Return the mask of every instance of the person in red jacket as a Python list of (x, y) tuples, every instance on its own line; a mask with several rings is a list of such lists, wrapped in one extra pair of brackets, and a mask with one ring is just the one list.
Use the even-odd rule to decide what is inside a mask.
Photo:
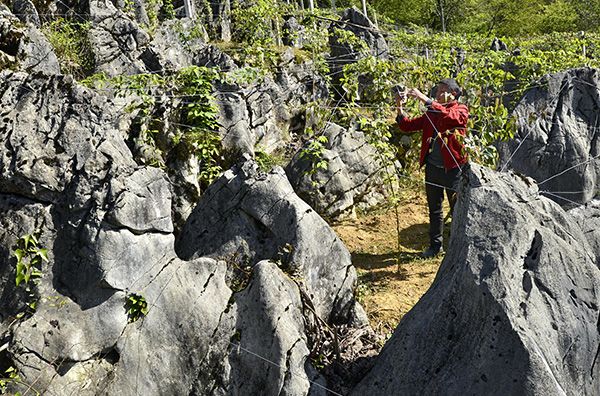
[(427, 109), (423, 115), (410, 119), (403, 114), (403, 104), (405, 100), (400, 94), (396, 98), (396, 103), (398, 110), (396, 121), (401, 132), (422, 132), (422, 138), (420, 156), (420, 166), (425, 165), (425, 172), (426, 192), (429, 211), (429, 226), (430, 246), (422, 253), (422, 257), (428, 258), (436, 256), (443, 251), (442, 245), (443, 239), (443, 218), (442, 207), (445, 190), (452, 212), (456, 198), (457, 184), (463, 167), (468, 161), (461, 138), (466, 135), (466, 129), (469, 113), (467, 106), (457, 101), (462, 92), (455, 79), (443, 79), (437, 85), (435, 91), (435, 99), (431, 99), (417, 89), (408, 89), (406, 95), (422, 102), (426, 105)]

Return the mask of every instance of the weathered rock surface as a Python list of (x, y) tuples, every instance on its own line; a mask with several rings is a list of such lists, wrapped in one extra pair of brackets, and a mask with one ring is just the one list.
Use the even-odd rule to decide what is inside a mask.
[(321, 159), (313, 159), (302, 155), (303, 151), (299, 151), (286, 168), (286, 172), (296, 193), (320, 214), (330, 218), (335, 218), (352, 212), (357, 208), (366, 209), (380, 202), (383, 197), (381, 173), (383, 169), (381, 158), (374, 147), (367, 142), (363, 133), (355, 130), (347, 130), (335, 124), (328, 124), (323, 132), (323, 136), (327, 138), (321, 158), (326, 161), (328, 166), (324, 169), (314, 168), (314, 162)]
[(572, 209), (568, 211), (568, 214), (572, 216), (583, 232), (585, 236), (590, 248), (589, 252), (591, 255), (596, 257), (596, 262), (600, 268), (600, 200), (594, 199), (586, 204)]
[[(382, 59), (388, 59), (389, 49), (384, 37), (372, 22), (368, 18), (354, 7), (345, 10), (342, 14), (340, 20), (336, 23), (332, 23), (329, 28), (329, 39), (330, 55), (329, 62), (332, 78), (335, 85), (340, 85), (340, 80), (343, 76), (342, 71), (345, 65), (351, 64), (369, 55)], [(349, 40), (344, 35), (340, 36), (336, 31), (337, 28), (352, 33), (355, 39)], [(361, 79), (359, 89), (363, 86), (373, 83), (367, 79)], [(357, 43), (355, 38), (363, 42), (364, 46)]]
[(600, 152), (597, 114), (600, 108), (600, 83), (597, 69), (580, 68), (545, 76), (538, 87), (528, 90), (513, 112), (517, 122), (517, 133), (513, 140), (499, 144), (500, 168), (505, 167), (534, 178), (540, 185), (540, 189), (549, 192), (548, 197), (555, 200), (562, 205), (571, 205), (571, 201), (578, 203), (585, 203), (592, 199), (598, 191), (598, 176), (600, 172)]
[(231, 151), (242, 153), (253, 153), (258, 146), (267, 153), (271, 153), (285, 146), (290, 140), (290, 130), (296, 127), (297, 119), (303, 115), (301, 106), (311, 101), (325, 98), (329, 93), (324, 79), (315, 73), (314, 65), (309, 63), (295, 64), (292, 58), (287, 58), (287, 63), (282, 64), (280, 70), (273, 78), (267, 77), (260, 83), (247, 86), (240, 84), (217, 84), (216, 96), (218, 101), (220, 110), (219, 123), (221, 127), (220, 131), (225, 148)]
[(205, 47), (206, 37), (187, 37), (183, 34), (192, 30), (193, 26), (193, 21), (187, 19), (173, 20), (166, 21), (159, 26), (154, 33), (149, 45), (141, 55), (141, 58), (149, 72), (172, 72), (181, 68), (197, 64), (194, 60), (195, 54)]
[(41, 25), (39, 16), (38, 11), (35, 6), (31, 0), (12, 0), (12, 11), (22, 22), (26, 23), (30, 23), (39, 28)]
[(284, 45), (290, 46), (298, 48), (302, 48), (305, 39), (304, 35), (305, 29), (298, 21), (294, 16), (292, 16), (286, 19), (282, 27), (282, 41)]
[[(170, 183), (162, 169), (137, 165), (125, 141), (130, 118), (116, 104), (63, 76), (50, 77), (3, 71), (0, 76), (0, 137), (6, 143), (0, 146), (0, 338), (9, 345), (2, 353), (2, 365), (13, 366), (19, 371), (20, 383), (10, 383), (10, 392), (25, 391), (28, 386), (46, 395), (233, 394), (324, 394), (325, 381), (311, 365), (304, 291), (308, 290), (319, 315), (336, 323), (364, 324), (365, 314), (355, 302), (352, 289), (356, 276), (346, 249), (325, 222), (294, 194), (281, 168), (268, 175), (259, 174), (251, 159), (241, 166), (243, 171), (229, 171), (203, 197), (188, 227), (194, 244), (203, 236), (206, 240), (189, 248), (195, 257), (185, 261), (176, 255), (171, 212), (173, 197)], [(42, 263), (40, 279), (29, 281), (31, 294), (21, 285), (15, 286), (15, 244), (20, 236), (40, 230), (38, 246), (48, 249), (48, 262)], [(252, 268), (236, 279), (231, 278), (233, 263), (200, 256), (199, 249), (208, 252), (250, 252)], [(144, 297), (148, 313), (133, 322), (128, 303), (133, 296)], [(261, 259), (276, 256), (280, 244), (291, 244), (283, 265)], [(217, 232), (229, 225), (231, 234), (197, 235), (204, 223)], [(303, 279), (293, 280), (284, 270), (301, 272)], [(207, 207), (226, 211), (204, 216)], [(246, 227), (243, 234), (235, 235), (237, 223)], [(36, 310), (26, 310), (26, 303), (36, 302)], [(222, 224), (208, 223), (220, 215)]]
[(145, 64), (140, 58), (146, 49), (150, 41), (150, 36), (123, 12), (114, 6), (110, 0), (89, 0), (89, 10), (91, 26), (88, 36), (95, 58), (97, 72), (103, 72), (112, 77), (117, 75), (142, 73), (147, 71)]
[(0, 120), (0, 135), (4, 143), (0, 159), (0, 180), (3, 192), (21, 195), (37, 201), (57, 202), (77, 172), (84, 170), (99, 171), (94, 176), (101, 179), (106, 173), (101, 164), (93, 164), (98, 168), (88, 169), (90, 158), (102, 158), (104, 163), (119, 161), (119, 165), (135, 165), (125, 144), (120, 129), (126, 129), (129, 121), (127, 114), (111, 111), (110, 104), (107, 99), (94, 93), (88, 89), (73, 83), (72, 78), (63, 76), (48, 77), (5, 71), (0, 74)]
[[(388, 55), (389, 49), (384, 37), (374, 24), (363, 14), (357, 9), (353, 7), (345, 10), (342, 14), (338, 25), (333, 23), (332, 28), (337, 27), (351, 32), (358, 38), (364, 41), (367, 46), (368, 53), (373, 56), (385, 59)], [(331, 58), (341, 58), (335, 63), (351, 63), (361, 58), (363, 54), (357, 53), (355, 48), (350, 44), (339, 40), (341, 39), (334, 34), (330, 36)]]
[(22, 22), (31, 22), (24, 25), (17, 17), (13, 15), (5, 5), (0, 4), (0, 69), (9, 68), (15, 70), (24, 70), (30, 72), (43, 72), (51, 74), (60, 73), (60, 67), (53, 48), (40, 30), (35, 25), (40, 23), (34, 8), (30, 10), (33, 5), (27, 2), (19, 2), (17, 9), (22, 11)]
[(367, 377), (354, 389), (353, 394), (420, 394), (553, 395), (598, 394), (600, 387), (600, 311), (600, 273), (583, 231), (558, 204), (540, 195), (537, 187), (531, 179), (473, 166), (466, 174), (453, 218), (449, 253), (444, 259), (433, 285), (413, 309), (403, 319)]
[(190, 216), (177, 243), (177, 249), (180, 256), (187, 259), (205, 256), (217, 258), (236, 263), (239, 267), (252, 266), (260, 260), (281, 258), (284, 267), (302, 279), (320, 317), (328, 321), (348, 321), (356, 311), (352, 290), (357, 276), (351, 264), (349, 252), (328, 225), (304, 202), (295, 194), (282, 168), (277, 167), (267, 174), (261, 172), (253, 161), (249, 160), (226, 173), (210, 187)]

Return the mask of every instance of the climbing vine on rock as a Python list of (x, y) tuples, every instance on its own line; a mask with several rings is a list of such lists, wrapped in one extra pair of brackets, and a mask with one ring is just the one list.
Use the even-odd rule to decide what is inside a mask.
[(169, 159), (178, 158), (184, 161), (194, 157), (200, 165), (199, 182), (204, 189), (221, 174), (224, 159), (222, 155), (221, 140), (218, 130), (217, 116), (219, 110), (213, 94), (213, 81), (225, 78), (215, 69), (204, 67), (193, 66), (184, 68), (169, 76), (163, 76), (156, 74), (140, 74), (129, 76), (120, 76), (110, 79), (100, 76), (87, 79), (85, 84), (98, 88), (113, 87), (116, 91), (116, 95), (131, 99), (127, 110), (135, 114), (135, 124), (139, 130), (137, 138), (150, 147), (151, 153), (146, 153), (145, 158), (148, 164), (164, 168)]
[(15, 276), (15, 283), (17, 287), (22, 287), (27, 295), (27, 299), (26, 304), (29, 309), (33, 311), (36, 309), (37, 303), (33, 290), (33, 286), (37, 284), (39, 279), (43, 275), (42, 270), (42, 266), (43, 262), (48, 262), (48, 254), (47, 249), (39, 246), (40, 230), (33, 233), (24, 235), (18, 239), (16, 246), (14, 250), (13, 254), (16, 259)]

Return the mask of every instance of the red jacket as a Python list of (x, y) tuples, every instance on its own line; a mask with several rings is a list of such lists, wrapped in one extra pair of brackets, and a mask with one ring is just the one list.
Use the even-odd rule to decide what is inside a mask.
[(435, 140), (441, 145), (441, 151), (444, 167), (448, 170), (455, 168), (466, 163), (468, 159), (467, 155), (464, 149), (464, 145), (457, 139), (456, 134), (466, 136), (466, 129), (469, 113), (467, 106), (454, 101), (444, 104), (433, 101), (426, 112), (419, 117), (411, 119), (401, 116), (396, 119), (400, 130), (406, 132), (422, 131), (422, 140), (420, 158), (420, 166), (424, 164), (431, 140), (437, 130), (443, 138), (444, 142), (439, 139)]

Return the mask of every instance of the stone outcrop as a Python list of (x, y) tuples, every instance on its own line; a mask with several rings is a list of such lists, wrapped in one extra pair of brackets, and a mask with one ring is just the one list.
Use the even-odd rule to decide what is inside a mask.
[(102, 72), (111, 77), (115, 76), (142, 73), (147, 71), (145, 64), (140, 58), (146, 49), (150, 41), (149, 35), (134, 21), (126, 14), (113, 5), (110, 0), (89, 0), (89, 11), (91, 26), (88, 36), (92, 50), (95, 56), (96, 72)]
[[(370, 55), (382, 59), (387, 59), (389, 54), (389, 49), (385, 39), (379, 30), (368, 18), (354, 7), (344, 10), (339, 21), (330, 25), (329, 30), (329, 37), (330, 57), (328, 61), (330, 67), (333, 83), (337, 86), (341, 85), (342, 72), (345, 65), (352, 64), (365, 57)], [(367, 79), (361, 78), (359, 82), (359, 91), (362, 91), (363, 87), (373, 84)], [(338, 34), (337, 29), (350, 33), (352, 38), (346, 37), (346, 34)]]
[[(327, 382), (312, 365), (313, 351), (308, 325), (314, 321), (311, 311), (330, 323), (365, 326), (365, 314), (352, 296), (356, 277), (348, 252), (326, 223), (294, 194), (281, 168), (263, 175), (251, 159), (230, 170), (204, 194), (179, 241), (188, 258), (176, 255), (172, 212), (173, 190), (164, 170), (136, 164), (125, 139), (131, 116), (114, 102), (74, 83), (70, 77), (33, 75), (3, 71), (0, 76), (0, 156), (0, 337), (3, 341), (2, 364), (17, 368), (20, 380), (8, 383), (10, 393), (30, 388), (47, 395), (232, 394), (282, 393), (323, 395)], [(16, 246), (19, 236), (38, 233), (37, 247), (47, 249), (47, 259), (39, 269), (42, 275), (20, 285), (15, 285)], [(132, 305), (132, 301), (143, 301), (147, 306)], [(248, 254), (230, 257), (228, 252)]]
[[(363, 133), (355, 130), (347, 130), (335, 124), (328, 124), (321, 135), (327, 138), (327, 143), (323, 144), (324, 148), (320, 158), (312, 158), (304, 154), (310, 141), (292, 159), (286, 170), (291, 183), (298, 195), (308, 203), (319, 213), (328, 218), (336, 218), (354, 212), (356, 208), (367, 209), (379, 203), (384, 197), (382, 172), (384, 167), (381, 155), (377, 153), (376, 149), (368, 143)], [(317, 161), (326, 161), (326, 169), (314, 167)]]
[(272, 153), (284, 147), (291, 139), (290, 133), (297, 128), (298, 119), (305, 116), (301, 105), (327, 97), (328, 93), (327, 85), (324, 79), (315, 72), (313, 64), (309, 63), (295, 64), (291, 51), (283, 55), (283, 62), (279, 71), (272, 77), (266, 77), (260, 83), (247, 85), (242, 83), (225, 83), (217, 84), (216, 95), (220, 110), (219, 123), (224, 147), (230, 151), (241, 153), (253, 153), (257, 147), (268, 153)]
[[(332, 24), (330, 29), (339, 28), (353, 33), (355, 37), (363, 41), (366, 45), (367, 53), (379, 58), (386, 59), (388, 56), (389, 49), (384, 37), (374, 24), (362, 13), (354, 7), (344, 10), (338, 23)], [(356, 52), (357, 48), (341, 39), (333, 33), (330, 37), (331, 57), (339, 60), (335, 62), (341, 64), (352, 63), (361, 58), (364, 54)]]
[(18, 2), (17, 9), (21, 10), (21, 21), (11, 13), (10, 9), (4, 5), (0, 3), (0, 70), (5, 69), (21, 70), (32, 72), (59, 73), (60, 67), (53, 48), (38, 27), (39, 19), (33, 5), (28, 2)]
[(584, 236), (585, 236), (590, 248), (589, 253), (596, 258), (596, 262), (600, 267), (600, 200), (595, 199), (584, 205), (576, 207), (568, 211), (568, 214), (572, 216), (583, 232)]
[(513, 112), (517, 125), (517, 131), (514, 139), (498, 144), (500, 158), (499, 167), (511, 169), (535, 179), (540, 185), (540, 189), (548, 192), (548, 197), (555, 200), (562, 205), (568, 206), (574, 203), (586, 203), (594, 197), (598, 190), (598, 176), (600, 172), (600, 156), (598, 124), (598, 111), (600, 107), (600, 86), (598, 70), (587, 68), (580, 68), (545, 76), (538, 86), (527, 91)]
[(240, 165), (228, 171), (207, 190), (189, 218), (177, 243), (177, 250), (180, 256), (186, 259), (201, 257), (211, 257), (232, 262), (239, 268), (251, 267), (259, 261), (267, 259), (278, 260), (286, 271), (300, 278), (320, 317), (328, 322), (345, 322), (355, 319), (364, 324), (364, 315), (355, 302), (352, 290), (357, 276), (351, 264), (350, 254), (337, 236), (319, 215), (295, 194), (283, 170), (277, 167), (268, 173), (261, 172), (253, 161), (248, 160)]
[(600, 270), (582, 229), (558, 204), (542, 196), (532, 179), (507, 173), (499, 173), (473, 165), (466, 173), (453, 218), (449, 250), (430, 289), (404, 318), (384, 348), (372, 370), (351, 394), (421, 394), (552, 395), (597, 394), (600, 387)]

